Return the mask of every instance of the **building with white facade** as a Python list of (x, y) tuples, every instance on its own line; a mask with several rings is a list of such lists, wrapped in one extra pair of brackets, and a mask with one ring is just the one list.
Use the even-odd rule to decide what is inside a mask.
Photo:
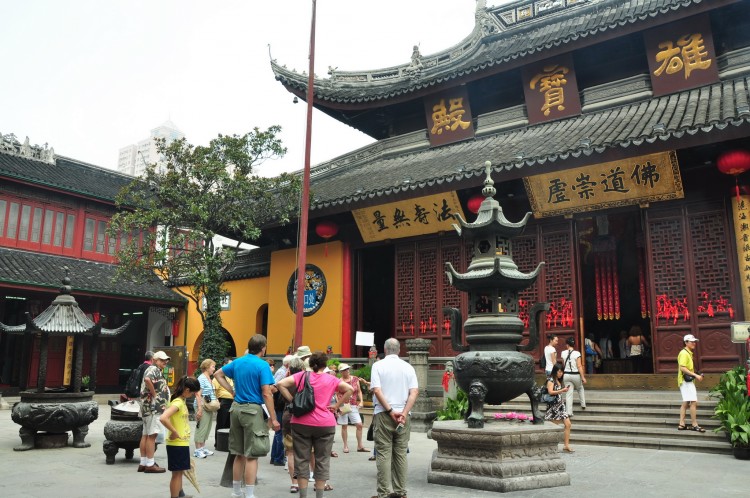
[(127, 174), (134, 176), (141, 176), (145, 173), (146, 165), (154, 163), (160, 164), (161, 160), (157, 152), (155, 139), (160, 138), (165, 139), (168, 144), (175, 140), (180, 139), (186, 136), (170, 119), (165, 122), (151, 131), (149, 137), (134, 144), (129, 145), (120, 149), (118, 157), (118, 171)]

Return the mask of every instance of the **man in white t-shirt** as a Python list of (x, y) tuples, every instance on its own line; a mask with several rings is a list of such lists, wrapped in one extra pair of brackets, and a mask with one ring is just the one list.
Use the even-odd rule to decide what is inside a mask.
[(418, 394), (418, 384), (414, 367), (399, 358), (400, 344), (396, 339), (391, 338), (385, 341), (384, 350), (386, 355), (384, 359), (373, 364), (371, 372), (371, 388), (375, 401), (373, 413), (374, 435), (377, 469), (377, 494), (372, 498), (406, 497), (407, 472), (408, 468), (406, 458), (410, 434), (410, 426), (409, 413), (415, 402)]
[(581, 358), (581, 353), (575, 350), (575, 340), (572, 336), (566, 339), (567, 349), (560, 354), (564, 369), (564, 382), (566, 387), (570, 387), (566, 394), (566, 411), (570, 417), (573, 417), (573, 394), (574, 388), (578, 393), (580, 406), (584, 411), (586, 407), (585, 392), (583, 385), (586, 383), (585, 373)]
[(547, 376), (549, 376), (554, 365), (557, 360), (557, 347), (559, 340), (557, 335), (552, 334), (548, 334), (548, 338), (549, 344), (544, 348), (545, 364), (545, 371)]

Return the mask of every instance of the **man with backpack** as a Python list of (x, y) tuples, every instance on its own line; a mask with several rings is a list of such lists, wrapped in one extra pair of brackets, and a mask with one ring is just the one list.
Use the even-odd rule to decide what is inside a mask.
[(133, 370), (126, 384), (124, 393), (128, 400), (135, 400), (140, 402), (141, 386), (146, 369), (151, 365), (154, 353), (151, 351), (146, 351), (145, 356), (145, 361)]

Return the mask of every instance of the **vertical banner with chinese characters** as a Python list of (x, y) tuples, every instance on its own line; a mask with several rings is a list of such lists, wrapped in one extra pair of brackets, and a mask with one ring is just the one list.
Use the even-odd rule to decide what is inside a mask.
[(710, 20), (707, 15), (692, 17), (681, 21), (644, 32), (644, 41), (647, 53), (650, 75), (654, 97), (718, 82), (719, 78), (713, 42)]
[(522, 70), (523, 85), (529, 124), (534, 124), (579, 115), (581, 111), (581, 105), (573, 63), (572, 54), (565, 54), (560, 56), (527, 66)]
[(670, 151), (632, 158), (524, 178), (524, 182), (534, 215), (538, 217), (551, 216), (667, 200), (683, 198), (684, 192), (675, 151)]
[(746, 195), (740, 196), (732, 196), (732, 205), (735, 236), (737, 247), (737, 253), (741, 286), (743, 308), (744, 316), (746, 320), (750, 317), (750, 196)]
[(453, 230), (452, 225), (455, 221), (454, 214), (464, 215), (459, 201), (455, 191), (446, 193), (412, 199), (361, 209), (353, 210), (353, 214), (363, 240), (367, 243), (389, 239), (393, 239)]
[(72, 384), (71, 380), (72, 376), (73, 363), (74, 341), (74, 337), (70, 336), (66, 336), (66, 342), (63, 377), (63, 385), (68, 386)]
[(427, 124), (427, 128), (431, 146), (434, 147), (474, 137), (474, 128), (468, 94), (465, 86), (460, 86), (449, 90), (425, 97), (424, 102)]

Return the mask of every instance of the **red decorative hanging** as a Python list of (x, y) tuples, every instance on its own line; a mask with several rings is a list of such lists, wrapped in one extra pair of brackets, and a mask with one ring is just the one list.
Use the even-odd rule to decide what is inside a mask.
[(743, 150), (730, 150), (732, 151), (723, 152), (718, 158), (716, 163), (718, 168), (722, 173), (735, 176), (735, 190), (738, 202), (740, 198), (740, 190), (737, 176), (749, 170), (750, 170), (750, 152)]
[(614, 318), (619, 320), (621, 315), (620, 310), (619, 287), (619, 281), (617, 269), (617, 264), (616, 251), (613, 251), (610, 256), (611, 260), (613, 288), (614, 316)]
[(316, 234), (322, 238), (326, 240), (326, 244), (324, 248), (324, 254), (326, 258), (328, 254), (328, 248), (327, 241), (338, 233), (339, 229), (338, 225), (334, 222), (329, 220), (322, 220), (317, 223), (315, 229)]
[(597, 316), (597, 320), (602, 320), (603, 315), (602, 294), (601, 271), (599, 260), (599, 255), (595, 253), (595, 276), (596, 298)]
[(479, 210), (481, 205), (485, 198), (484, 195), (476, 194), (469, 199), (467, 203), (467, 207), (470, 212), (477, 214)]
[(638, 268), (639, 290), (640, 300), (641, 314), (642, 318), (646, 318), (648, 310), (647, 297), (647, 292), (645, 278), (645, 270), (644, 257), (641, 251), (639, 249), (638, 254)]

